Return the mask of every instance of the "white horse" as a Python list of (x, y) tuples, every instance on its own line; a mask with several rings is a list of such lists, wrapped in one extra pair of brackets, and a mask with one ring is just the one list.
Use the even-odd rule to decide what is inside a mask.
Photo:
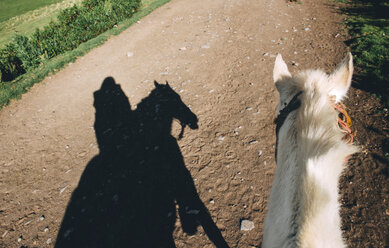
[(342, 237), (338, 198), (338, 182), (341, 173), (347, 163), (347, 157), (359, 150), (344, 139), (345, 132), (338, 125), (338, 113), (334, 106), (344, 98), (351, 84), (353, 69), (352, 54), (348, 53), (343, 61), (333, 73), (329, 75), (320, 70), (305, 70), (292, 77), (281, 55), (277, 56), (273, 73), (274, 82), (280, 96), (276, 124), (277, 141), (276, 154), (277, 166), (269, 201), (264, 230), (263, 247), (310, 247), (315, 248), (326, 247), (331, 248), (346, 247)]

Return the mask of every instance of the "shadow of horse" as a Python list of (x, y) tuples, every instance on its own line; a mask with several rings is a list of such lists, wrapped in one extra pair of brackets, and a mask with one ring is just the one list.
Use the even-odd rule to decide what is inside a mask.
[(184, 232), (191, 235), (197, 233), (197, 228), (200, 224), (209, 238), (217, 247), (228, 247), (206, 208), (198, 195), (189, 171), (186, 169), (182, 155), (176, 140), (171, 134), (172, 120), (178, 119), (182, 126), (181, 137), (186, 126), (196, 130), (198, 119), (182, 101), (180, 97), (168, 84), (164, 85), (154, 82), (156, 88), (139, 103), (136, 110), (132, 111), (128, 99), (114, 79), (109, 77), (104, 80), (100, 89), (94, 93), (96, 114), (94, 126), (100, 153), (89, 162), (69, 202), (58, 234), (55, 247), (175, 247), (173, 233), (178, 212)]

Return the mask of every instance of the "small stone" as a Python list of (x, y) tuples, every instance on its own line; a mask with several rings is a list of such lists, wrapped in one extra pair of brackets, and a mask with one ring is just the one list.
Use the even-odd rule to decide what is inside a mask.
[(204, 49), (209, 49), (210, 47), (210, 45), (209, 44), (205, 44), (200, 47)]
[(65, 191), (68, 186), (69, 185), (66, 186), (60, 190), (60, 194), (61, 194)]
[(304, 28), (304, 31), (308, 31), (311, 30), (307, 27), (308, 28)]
[(258, 143), (258, 141), (256, 140), (253, 140), (249, 141), (249, 143), (250, 145)]
[(178, 50), (184, 51), (188, 49), (185, 47), (183, 47)]
[(52, 239), (50, 238), (48, 239), (47, 239), (46, 243), (49, 244), (53, 243), (52, 242)]
[(17, 240), (17, 242), (21, 242), (23, 238), (21, 235)]
[(42, 221), (45, 219), (45, 216), (43, 215), (39, 218), (41, 222)]
[(259, 150), (258, 153), (259, 158), (262, 154), (262, 150)]
[(135, 54), (132, 52), (128, 52), (127, 55), (127, 57), (131, 57)]
[(243, 231), (249, 231), (253, 229), (254, 229), (254, 223), (252, 221), (248, 220), (245, 220), (245, 219), (241, 221), (241, 225), (240, 230)]
[(48, 232), (49, 230), (48, 226), (46, 226), (44, 230), (44, 232)]

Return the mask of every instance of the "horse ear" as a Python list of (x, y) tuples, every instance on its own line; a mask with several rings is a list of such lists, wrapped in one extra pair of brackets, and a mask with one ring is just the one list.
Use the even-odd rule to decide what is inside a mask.
[(291, 77), (291, 75), (288, 69), (286, 64), (282, 58), (281, 54), (278, 54), (275, 61), (275, 64), (273, 72), (273, 77), (274, 83), (275, 83), (280, 80), (284, 77)]
[(330, 96), (335, 96), (336, 98), (336, 102), (338, 102), (342, 100), (345, 96), (351, 85), (352, 76), (353, 72), (353, 60), (352, 55), (349, 51), (341, 63), (337, 68), (329, 77), (330, 88), (329, 93)]
[(167, 85), (170, 89), (170, 86), (167, 80), (166, 83), (166, 87)]
[(154, 84), (156, 88), (160, 87), (160, 84), (155, 80), (154, 79)]

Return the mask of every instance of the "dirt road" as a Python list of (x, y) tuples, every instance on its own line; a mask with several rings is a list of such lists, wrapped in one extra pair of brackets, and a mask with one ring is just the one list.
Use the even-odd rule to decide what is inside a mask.
[[(99, 152), (94, 126), (95, 119), (94, 92), (99, 90), (105, 77), (112, 77), (127, 96), (132, 109), (154, 89), (153, 81), (168, 82), (199, 120), (197, 130), (186, 129), (182, 139), (178, 141), (182, 156), (202, 202), (208, 210), (213, 221), (230, 247), (260, 247), (267, 200), (275, 166), (274, 156), (275, 136), (273, 123), (277, 96), (272, 80), (272, 70), (275, 54), (282, 53), (292, 72), (305, 68), (320, 67), (330, 72), (341, 59), (346, 49), (343, 43), (345, 38), (338, 25), (340, 18), (329, 1), (303, 1), (302, 5), (281, 0), (223, 0), (205, 1), (173, 0), (122, 33), (34, 87), (19, 100), (12, 103), (0, 111), (0, 223), (0, 247), (53, 247), (72, 193), (77, 186), (86, 166)], [(176, 247), (213, 247), (209, 234), (200, 227), (195, 235), (185, 234), (178, 217), (173, 234)], [(172, 135), (178, 138), (181, 127), (174, 121)], [(247, 230), (241, 230), (242, 220), (249, 220)], [(137, 223), (141, 229), (143, 223)]]

